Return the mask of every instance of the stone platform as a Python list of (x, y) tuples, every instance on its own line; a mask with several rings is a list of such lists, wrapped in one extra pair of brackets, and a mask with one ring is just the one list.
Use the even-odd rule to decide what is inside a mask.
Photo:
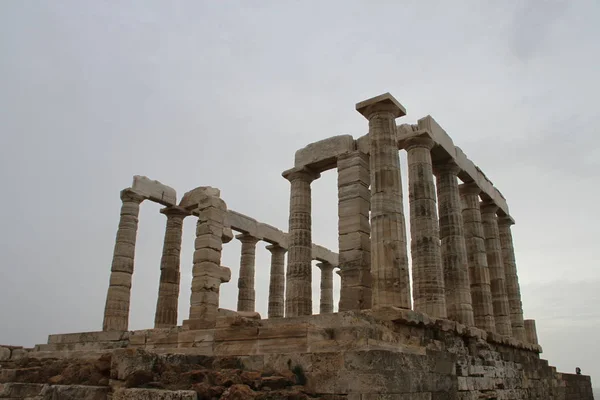
[[(434, 319), (413, 311), (394, 308), (377, 309), (291, 318), (262, 320), (233, 314), (219, 318), (213, 329), (191, 330), (185, 327), (124, 332), (97, 332), (51, 335), (47, 343), (0, 363), (0, 398), (75, 399), (112, 399), (295, 398), (351, 399), (355, 400), (390, 399), (440, 400), (445, 399), (574, 399), (593, 400), (590, 377), (560, 373), (540, 357), (541, 347), (500, 336), (444, 319)], [(27, 372), (32, 368), (48, 369), (50, 365), (95, 365), (108, 358), (110, 379), (86, 380), (82, 387), (72, 380), (61, 386), (60, 372), (55, 376), (40, 376)], [(156, 365), (183, 365), (192, 365), (202, 371), (200, 382), (189, 381), (173, 386), (164, 366), (157, 370)], [(208, 396), (197, 388), (201, 382), (208, 391), (209, 380), (218, 394)], [(238, 376), (222, 383), (213, 376)], [(56, 395), (70, 390), (84, 395)], [(243, 374), (254, 377), (254, 381), (241, 380)], [(282, 390), (276, 394), (269, 384)], [(222, 369), (224, 363), (236, 367)], [(279, 386), (271, 384), (277, 379)]]

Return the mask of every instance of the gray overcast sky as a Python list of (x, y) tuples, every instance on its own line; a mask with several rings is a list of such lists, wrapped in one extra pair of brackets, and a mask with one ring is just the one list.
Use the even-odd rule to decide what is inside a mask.
[[(367, 121), (353, 109), (356, 102), (389, 90), (408, 109), (408, 116), (397, 121), (411, 123), (430, 113), (505, 195), (516, 222), (513, 231), (526, 318), (536, 318), (544, 356), (562, 371), (573, 372), (578, 365), (598, 383), (600, 351), (597, 343), (600, 272), (596, 255), (600, 230), (597, 213), (600, 142), (598, 132), (599, 3), (592, 1), (374, 1), (263, 1), (259, 2), (133, 1), (15, 1), (0, 1), (0, 178), (4, 184), (0, 202), (0, 343), (30, 345), (45, 342), (47, 334), (100, 330), (120, 204), (119, 191), (130, 185), (132, 174), (146, 175), (174, 187), (180, 195), (196, 186), (218, 186), (229, 208), (287, 230), (289, 184), (279, 173), (292, 166), (295, 151), (309, 143), (338, 134), (362, 135), (367, 132)], [(165, 219), (156, 204), (144, 203), (141, 210), (130, 322), (131, 329), (151, 328), (156, 300)], [(332, 170), (313, 184), (313, 241), (337, 250), (336, 176)], [(190, 217), (185, 224), (179, 321), (188, 315), (194, 223)], [(222, 306), (235, 309), (240, 248), (236, 240), (225, 247), (223, 264), (232, 267), (232, 281), (222, 287)], [(266, 314), (269, 254), (259, 242), (257, 253), (257, 308)], [(313, 291), (317, 294), (319, 274), (315, 267)]]

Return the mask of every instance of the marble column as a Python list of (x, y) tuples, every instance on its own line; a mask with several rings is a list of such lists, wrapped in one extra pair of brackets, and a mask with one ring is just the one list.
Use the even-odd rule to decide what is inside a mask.
[(285, 171), (282, 175), (291, 182), (288, 245), (288, 259), (286, 283), (285, 317), (292, 317), (312, 314), (312, 242), (311, 227), (312, 223), (311, 216), (311, 183), (321, 175), (307, 168), (295, 168)]
[(227, 211), (225, 202), (215, 196), (207, 196), (198, 206), (198, 220), (196, 231), (195, 249), (193, 259), (189, 320), (184, 321), (184, 325), (194, 329), (210, 328), (215, 327), (219, 305), (220, 284), (230, 281), (231, 273), (229, 268), (220, 265), (223, 240), (225, 228), (224, 224)]
[(525, 342), (526, 338), (524, 324), (522, 303), (514, 250), (513, 240), (511, 230), (511, 226), (515, 222), (508, 216), (498, 217), (499, 236), (501, 245), (504, 268), (506, 289), (508, 298), (512, 333), (514, 337), (518, 340)]
[(526, 319), (528, 320), (524, 320), (524, 328), (526, 336), (526, 342), (529, 343), (538, 345), (539, 344), (535, 320), (531, 319)]
[(411, 242), (414, 310), (438, 318), (447, 318), (444, 281), (444, 275), (442, 264), (435, 190), (431, 156), (430, 152), (435, 143), (431, 138), (425, 137), (410, 139), (406, 144), (408, 167), (410, 214)]
[(439, 222), (442, 262), (444, 270), (444, 278), (446, 295), (447, 313), (449, 319), (454, 320), (468, 326), (474, 326), (474, 321), (466, 246), (465, 241), (461, 202), (458, 186), (458, 175), (460, 168), (454, 162), (450, 161), (445, 163), (436, 164), (434, 168), (436, 175), (439, 215)]
[(177, 206), (173, 206), (162, 209), (161, 211), (167, 218), (164, 242), (160, 269), (161, 269), (159, 289), (154, 324), (154, 328), (164, 328), (177, 326), (178, 310), (178, 303), (180, 279), (180, 257), (183, 229), (183, 222), (185, 217), (189, 215), (189, 212), (183, 208)]
[(512, 336), (509, 305), (506, 289), (504, 266), (500, 241), (498, 225), (496, 214), (498, 207), (492, 202), (487, 201), (480, 204), (485, 240), (485, 244), (489, 269), (495, 324), (497, 333), (504, 336)]
[(395, 119), (406, 114), (404, 107), (388, 93), (357, 103), (356, 108), (369, 122), (371, 205), (371, 262), (372, 284), (372, 307), (390, 306), (411, 309), (411, 298), (408, 265), (405, 219), (403, 211), (403, 198)]
[(487, 260), (487, 256), (480, 207), (479, 195), (482, 190), (473, 182), (465, 184), (459, 186), (462, 204), (462, 212), (464, 227), (464, 234), (467, 252), (471, 293), (475, 326), (489, 332), (496, 332), (490, 280), (490, 275)]
[(284, 297), (285, 275), (284, 265), (285, 261), (285, 254), (287, 250), (277, 245), (270, 245), (265, 247), (271, 252), (270, 286), (269, 284), (269, 288), (268, 318), (282, 318), (284, 315)]
[(242, 234), (235, 237), (242, 242), (241, 255), (238, 283), (238, 296), (237, 311), (254, 312), (255, 310), (255, 259), (256, 245), (259, 239), (246, 234)]
[(367, 309), (371, 308), (371, 275), (370, 228), (369, 215), (371, 194), (369, 188), (370, 183), (369, 162), (369, 156), (359, 151), (355, 151), (340, 155), (337, 160), (338, 182), (338, 228), (339, 250), (339, 264), (341, 280), (339, 311)]
[(320, 314), (333, 313), (333, 274), (334, 266), (326, 262), (322, 262), (317, 264), (321, 272), (320, 295)]
[(135, 248), (138, 224), (139, 206), (145, 198), (131, 189), (124, 189), (120, 194), (122, 205), (120, 213), (120, 220), (116, 238), (111, 269), (110, 281), (106, 299), (103, 324), (103, 331), (124, 331), (128, 330), (132, 276), (134, 267)]

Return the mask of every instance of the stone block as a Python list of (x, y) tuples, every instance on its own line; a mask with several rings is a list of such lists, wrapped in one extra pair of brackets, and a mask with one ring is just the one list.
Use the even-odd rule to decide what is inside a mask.
[(448, 155), (451, 159), (455, 159), (456, 152), (454, 144), (451, 138), (441, 126), (429, 115), (425, 117), (418, 120), (417, 124), (419, 130), (423, 130), (428, 131), (438, 146), (438, 148), (442, 149), (447, 159)]
[(294, 338), (279, 338), (259, 339), (258, 341), (257, 354), (262, 354), (277, 353), (281, 354), (290, 353), (303, 353), (308, 351), (308, 341), (306, 337), (296, 337)]
[(298, 323), (298, 324), (278, 326), (268, 327), (270, 326), (263, 327), (258, 328), (258, 338), (262, 339), (279, 338), (307, 337), (309, 324), (305, 323)]
[(249, 235), (260, 239), (258, 228), (258, 222), (254, 219), (243, 214), (230, 210), (227, 212), (230, 226), (233, 230), (240, 232), (245, 233)]
[(133, 179), (132, 189), (136, 192), (149, 199), (165, 206), (173, 206), (177, 204), (176, 195), (176, 191), (172, 188), (163, 184), (156, 180), (152, 180), (145, 176), (135, 175)]
[(129, 336), (129, 332), (119, 331), (96, 331), (94, 332), (88, 332), (64, 334), (59, 334), (49, 335), (48, 344), (80, 343), (89, 342), (105, 342), (126, 340)]
[(220, 190), (209, 186), (205, 186), (203, 187), (198, 187), (192, 190), (185, 193), (180, 202), (179, 206), (189, 210), (196, 209), (201, 202), (208, 197), (220, 198)]
[(258, 340), (230, 340), (228, 341), (214, 342), (214, 356), (240, 356), (245, 355), (245, 356), (258, 354)]
[(317, 260), (323, 262), (327, 262), (335, 267), (339, 265), (339, 259), (338, 254), (331, 251), (319, 245), (312, 244), (312, 259)]
[(262, 223), (257, 223), (257, 235), (263, 240), (272, 244), (278, 245), (283, 248), (287, 248), (288, 246), (287, 236), (286, 233), (270, 225)]
[(10, 359), (11, 353), (11, 349), (8, 349), (10, 348), (0, 346), (0, 361), (2, 361)]
[(335, 167), (337, 158), (340, 155), (354, 150), (354, 138), (350, 135), (338, 135), (310, 144), (295, 152), (295, 168), (307, 166), (317, 172), (321, 172)]
[(406, 110), (403, 105), (398, 102), (390, 93), (385, 93), (357, 103), (355, 107), (358, 112), (368, 119), (372, 111), (376, 110), (383, 109), (394, 114), (394, 119), (406, 115)]
[(122, 388), (116, 390), (112, 397), (112, 400), (197, 400), (197, 394), (195, 391), (185, 390), (172, 391), (164, 390), (129, 388), (131, 389)]
[(110, 390), (110, 387), (89, 386), (75, 385), (54, 385), (52, 386), (46, 385), (42, 391), (41, 394), (43, 400), (106, 400)]

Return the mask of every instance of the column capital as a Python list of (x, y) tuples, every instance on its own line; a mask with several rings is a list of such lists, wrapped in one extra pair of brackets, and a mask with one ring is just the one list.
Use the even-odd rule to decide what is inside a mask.
[(120, 197), (123, 202), (134, 202), (139, 204), (140, 203), (146, 199), (146, 197), (130, 188), (125, 188), (127, 189), (123, 189), (120, 193)]
[(261, 239), (250, 235), (245, 233), (241, 233), (243, 234), (236, 235), (235, 238), (242, 242), (242, 243), (247, 244), (255, 245), (257, 242), (261, 240)]
[(435, 141), (428, 136), (422, 135), (423, 136), (413, 137), (406, 140), (404, 146), (407, 151), (416, 148), (425, 148), (431, 150), (435, 145)]
[(499, 226), (510, 226), (515, 224), (515, 222), (513, 218), (511, 216), (507, 215), (502, 215), (498, 217), (498, 222)]
[(459, 186), (459, 190), (461, 195), (478, 195), (483, 191), (479, 187), (475, 181), (467, 183), (461, 184)]
[(279, 245), (275, 244), (271, 244), (264, 247), (271, 252), (273, 254), (281, 254), (281, 253), (285, 254), (287, 251), (287, 249)]
[(173, 217), (177, 217), (179, 216), (183, 218), (187, 217), (188, 216), (192, 214), (186, 209), (182, 207), (178, 206), (170, 206), (161, 209), (160, 212), (161, 213), (165, 215), (169, 218)]
[(406, 115), (406, 109), (389, 93), (384, 93), (384, 94), (365, 100), (356, 104), (356, 110), (367, 119), (371, 119), (376, 113), (391, 113), (393, 118), (397, 118)]
[(453, 159), (444, 162), (434, 163), (433, 166), (433, 170), (436, 175), (447, 173), (457, 176), (459, 172), (460, 174), (461, 169), (455, 161)]
[(328, 262), (320, 262), (315, 265), (322, 271), (331, 271), (336, 267)]
[(320, 177), (320, 173), (317, 172), (305, 166), (301, 167), (297, 167), (289, 169), (283, 172), (282, 175), (284, 178), (291, 182), (297, 180), (304, 181), (310, 183)]
[(491, 200), (485, 200), (487, 201), (482, 201), (480, 204), (480, 209), (482, 214), (487, 213), (492, 213), (494, 214), (498, 211), (499, 207)]

